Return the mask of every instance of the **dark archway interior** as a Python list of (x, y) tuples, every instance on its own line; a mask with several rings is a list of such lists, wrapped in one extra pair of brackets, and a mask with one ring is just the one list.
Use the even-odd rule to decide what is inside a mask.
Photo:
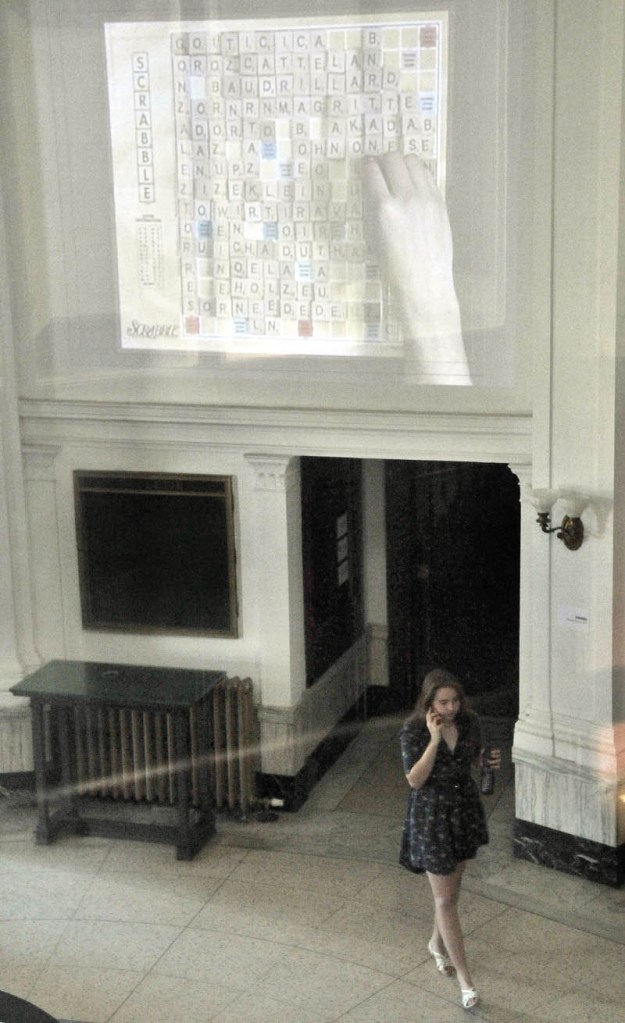
[(480, 707), (490, 713), (516, 716), (518, 697), (520, 517), (518, 480), (507, 466), (501, 464), (390, 461), (386, 463), (386, 500), (390, 686), (394, 705), (403, 709), (413, 705), (423, 676), (433, 667), (445, 667), (457, 674)]

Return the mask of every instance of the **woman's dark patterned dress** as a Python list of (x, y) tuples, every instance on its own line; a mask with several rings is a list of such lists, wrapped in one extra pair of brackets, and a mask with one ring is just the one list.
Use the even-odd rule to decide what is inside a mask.
[[(471, 775), (471, 766), (480, 752), (481, 744), (479, 720), (475, 714), (461, 715), (457, 718), (458, 738), (453, 754), (444, 739), (440, 741), (431, 775), (419, 790), (411, 788), (401, 842), (400, 864), (417, 873), (451, 874), (460, 862), (474, 858), (478, 848), (489, 841), (485, 815), (478, 789)], [(400, 737), (404, 773), (408, 773), (427, 748), (431, 737), (426, 724), (410, 723), (401, 728)]]

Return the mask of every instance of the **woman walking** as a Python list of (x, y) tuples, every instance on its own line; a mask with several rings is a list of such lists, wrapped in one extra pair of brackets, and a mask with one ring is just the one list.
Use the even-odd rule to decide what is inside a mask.
[[(400, 863), (414, 872), (427, 874), (434, 900), (434, 926), (428, 949), (439, 971), (446, 976), (458, 975), (463, 1008), (470, 1009), (477, 1005), (479, 997), (466, 961), (464, 944), (458, 913), (458, 903), (462, 878), (467, 861), (475, 857), (478, 848), (488, 842), (486, 819), (478, 789), (471, 775), (471, 768), (482, 763), (483, 751), (478, 717), (471, 709), (460, 682), (445, 669), (435, 669), (426, 676), (414, 712), (405, 723), (400, 734), (404, 772), (411, 788), (402, 839)], [(501, 760), (500, 750), (492, 750), (487, 765), (498, 770)]]

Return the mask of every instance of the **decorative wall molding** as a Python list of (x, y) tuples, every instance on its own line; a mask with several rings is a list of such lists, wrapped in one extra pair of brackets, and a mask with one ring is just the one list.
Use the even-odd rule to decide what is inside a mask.
[(24, 473), (24, 479), (28, 481), (55, 481), (56, 477), (55, 466), (56, 459), (62, 449), (59, 445), (25, 445), (22, 450)]
[(438, 423), (455, 432), (464, 432), (467, 424), (479, 432), (492, 434), (511, 431), (527, 435), (531, 429), (532, 415), (520, 413), (450, 413), (422, 412), (294, 408), (282, 409), (274, 407), (222, 406), (135, 402), (46, 400), (22, 398), (19, 403), (19, 413), (22, 420), (110, 420), (178, 423), (183, 422), (217, 423), (234, 422), (248, 426), (262, 423), (266, 425), (303, 422), (323, 424), (326, 430), (332, 431), (349, 421), (356, 429), (375, 421), (388, 431), (395, 432), (399, 424), (419, 421), (420, 425)]
[(297, 467), (292, 457), (282, 455), (278, 456), (267, 454), (246, 454), (245, 459), (253, 468), (255, 475), (255, 491), (285, 492), (297, 479)]
[(194, 445), (245, 449), (246, 453), (272, 451), (273, 455), (316, 455), (340, 453), (343, 457), (459, 460), (532, 464), (532, 416), (523, 414), (488, 414), (252, 408), (103, 402), (73, 402), (24, 399), (19, 407), (24, 443), (34, 445), (46, 443), (104, 445), (117, 442), (126, 448), (131, 442), (134, 448), (154, 443), (175, 447)]

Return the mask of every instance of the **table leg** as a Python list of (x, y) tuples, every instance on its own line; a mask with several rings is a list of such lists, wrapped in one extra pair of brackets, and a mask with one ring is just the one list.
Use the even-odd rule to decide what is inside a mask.
[(210, 774), (209, 753), (211, 746), (209, 728), (208, 701), (204, 698), (197, 707), (197, 739), (198, 753), (199, 797), (200, 807), (204, 810), (212, 805), (212, 796), (210, 788)]
[(175, 749), (178, 829), (178, 839), (176, 845), (177, 860), (190, 860), (194, 857), (191, 842), (189, 811), (189, 796), (191, 777), (189, 724), (187, 711), (177, 711), (174, 715), (174, 720), (176, 751)]
[(68, 717), (72, 712), (72, 707), (60, 706), (56, 708), (59, 737), (61, 772), (61, 785), (62, 803), (64, 807), (64, 821), (77, 833), (86, 832), (87, 828), (79, 813), (76, 800), (76, 778), (72, 766), (72, 761), (70, 750), (73, 741), (70, 736)]
[(35, 838), (37, 845), (49, 844), (52, 840), (50, 824), (49, 797), (46, 775), (45, 748), (45, 731), (44, 704), (41, 700), (31, 699), (33, 753), (38, 813), (38, 819), (35, 831)]

